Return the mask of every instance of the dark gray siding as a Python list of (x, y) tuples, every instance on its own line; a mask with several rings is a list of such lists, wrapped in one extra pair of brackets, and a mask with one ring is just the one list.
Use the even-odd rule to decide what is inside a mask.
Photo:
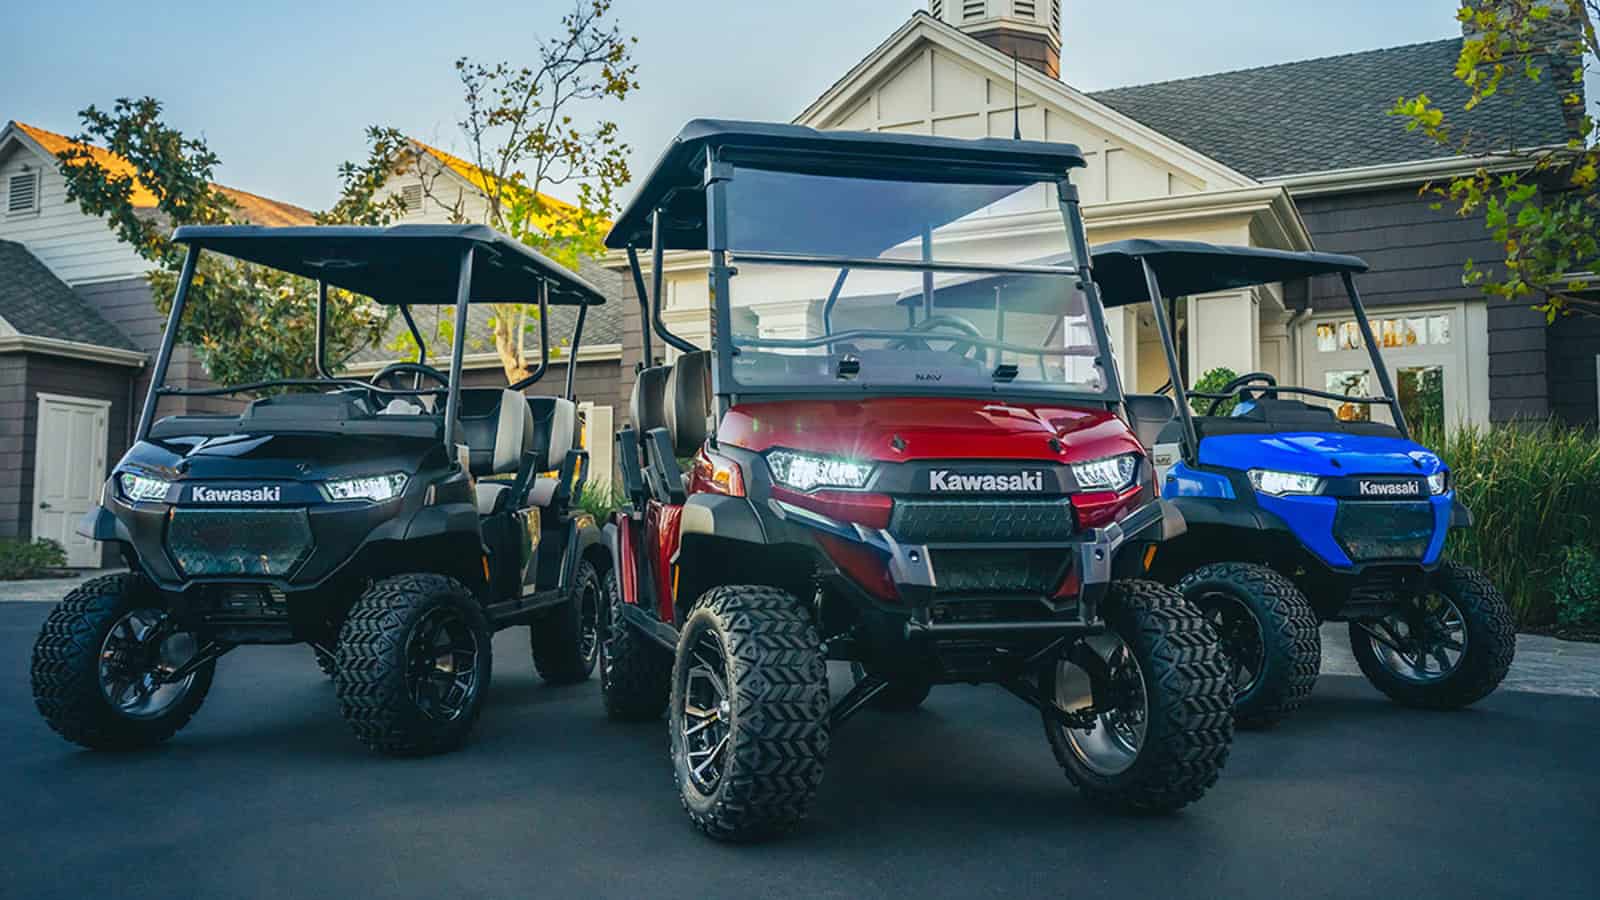
[[(1447, 206), (1433, 210), (1430, 198), (1419, 196), (1415, 185), (1379, 190), (1295, 198), (1318, 250), (1361, 255), (1373, 268), (1357, 281), (1367, 306), (1484, 299), (1480, 290), (1462, 284), (1464, 265), (1470, 259), (1480, 266), (1492, 266), (1504, 260), (1504, 254), (1479, 218), (1462, 219)], [(1490, 416), (1496, 423), (1520, 417), (1546, 417), (1552, 412), (1546, 355), (1546, 327), (1542, 316), (1523, 306), (1491, 301), (1488, 317)], [(1346, 301), (1338, 279), (1317, 279), (1311, 294), (1312, 306), (1318, 310), (1343, 308)], [(1303, 303), (1306, 291), (1304, 285), (1288, 285), (1290, 303)]]
[[(109, 401), (107, 461), (108, 472), (127, 449), (130, 430), (129, 390), (133, 369), (40, 354), (0, 354), (0, 421), (20, 422), (20, 426), (0, 438), (0, 537), (31, 537), (38, 404), (37, 393), (42, 392)], [(104, 563), (113, 565), (118, 561), (111, 548), (106, 548)]]
[(1573, 317), (1559, 320), (1549, 329), (1548, 356), (1550, 403), (1553, 414), (1568, 422), (1594, 424), (1600, 419), (1600, 396), (1597, 385), (1596, 360), (1600, 353), (1600, 318), (1586, 317)]
[[(131, 339), (137, 347), (147, 353), (152, 363), (159, 349), (167, 318), (156, 308), (149, 283), (142, 277), (116, 281), (76, 286), (74, 290)], [(168, 397), (163, 400), (159, 408), (160, 415), (191, 413), (236, 412), (242, 408), (244, 401), (225, 397)], [(175, 349), (167, 380), (173, 386), (192, 388), (214, 387), (201, 363), (186, 346)], [(136, 383), (137, 406), (141, 407), (148, 388), (150, 369), (148, 365), (140, 374)]]

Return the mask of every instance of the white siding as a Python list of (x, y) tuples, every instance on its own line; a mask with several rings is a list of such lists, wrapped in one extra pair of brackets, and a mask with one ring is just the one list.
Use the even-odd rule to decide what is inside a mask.
[(0, 191), (13, 175), (33, 171), (40, 171), (40, 203), (37, 211), (15, 215), (0, 214), (0, 239), (21, 243), (65, 282), (72, 285), (129, 278), (147, 272), (151, 266), (119, 240), (102, 218), (85, 215), (75, 202), (67, 201), (65, 181), (50, 160), (14, 142), (0, 161)]

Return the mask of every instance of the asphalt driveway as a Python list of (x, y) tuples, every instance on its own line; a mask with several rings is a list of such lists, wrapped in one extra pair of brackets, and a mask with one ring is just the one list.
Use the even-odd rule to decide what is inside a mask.
[(670, 782), (663, 725), (620, 727), (604, 720), (594, 684), (548, 688), (533, 675), (523, 630), (504, 632), (496, 641), (496, 679), (477, 737), (462, 753), (401, 762), (371, 756), (350, 738), (306, 647), (244, 649), (222, 660), (211, 697), (190, 727), (160, 751), (124, 756), (90, 754), (63, 743), (36, 717), (27, 688), (28, 654), (46, 605), (0, 603), (0, 897), (470, 897), (961, 896), (1272, 897), (1594, 897), (1600, 894), (1600, 699), (1503, 691), (1469, 712), (1427, 715), (1395, 708), (1357, 678), (1325, 676), (1306, 710), (1274, 732), (1241, 735), (1222, 781), (1204, 801), (1173, 817), (1109, 816), (1081, 802), (1050, 759), (1036, 716), (994, 688), (942, 687), (921, 713), (863, 713), (836, 735), (826, 782), (811, 821), (787, 841), (755, 847), (723, 847), (700, 838), (683, 818)]

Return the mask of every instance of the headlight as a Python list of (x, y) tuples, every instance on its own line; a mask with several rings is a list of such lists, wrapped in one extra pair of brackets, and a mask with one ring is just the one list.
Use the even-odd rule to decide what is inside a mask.
[(1253, 469), (1248, 471), (1248, 478), (1253, 488), (1258, 492), (1276, 496), (1295, 494), (1303, 495), (1317, 493), (1321, 487), (1321, 479), (1316, 476), (1271, 470)]
[(132, 501), (157, 501), (165, 499), (171, 483), (162, 479), (126, 472), (119, 475), (118, 482), (122, 493), (125, 498)]
[(1086, 489), (1120, 491), (1128, 487), (1132, 482), (1137, 469), (1138, 455), (1132, 453), (1072, 464), (1071, 468), (1078, 487)]
[(355, 477), (325, 481), (323, 486), (329, 498), (336, 501), (359, 500), (368, 500), (374, 502), (384, 502), (399, 496), (402, 492), (408, 480), (408, 476), (399, 472), (387, 475)]
[(1434, 474), (1430, 475), (1427, 479), (1431, 494), (1436, 495), (1445, 493), (1449, 487), (1449, 475), (1448, 470), (1442, 470)]
[(788, 450), (772, 450), (765, 456), (775, 480), (785, 486), (802, 491), (808, 491), (818, 487), (863, 488), (869, 480), (872, 470), (871, 464), (834, 457), (806, 454)]

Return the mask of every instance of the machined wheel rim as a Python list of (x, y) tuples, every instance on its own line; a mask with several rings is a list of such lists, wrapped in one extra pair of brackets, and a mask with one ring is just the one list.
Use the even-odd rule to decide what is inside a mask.
[(599, 616), (599, 590), (593, 583), (589, 581), (582, 590), (579, 599), (580, 608), (579, 651), (587, 667), (594, 666), (600, 653), (601, 635)]
[(99, 686), (107, 702), (120, 714), (135, 719), (157, 718), (171, 709), (187, 695), (196, 677), (194, 672), (176, 681), (164, 681), (197, 653), (197, 643), (192, 635), (173, 630), (165, 613), (155, 609), (139, 609), (128, 612), (113, 625), (102, 642), (98, 666)]
[[(1115, 634), (1108, 632), (1082, 641), (1076, 660), (1063, 659), (1056, 665), (1055, 702), (1067, 712), (1093, 711), (1095, 724), (1091, 729), (1060, 726), (1073, 753), (1084, 766), (1101, 776), (1113, 776), (1127, 770), (1137, 759), (1145, 740), (1148, 723), (1148, 699), (1145, 677), (1130, 647)], [(1078, 663), (1083, 663), (1099, 670), (1093, 673)]]
[(1230, 668), (1230, 680), (1234, 687), (1235, 697), (1244, 697), (1259, 683), (1265, 663), (1265, 641), (1260, 622), (1243, 602), (1232, 596), (1221, 593), (1211, 593), (1200, 598), (1198, 603), (1219, 637), (1221, 648)]
[(727, 681), (727, 664), (722, 642), (714, 631), (706, 630), (695, 640), (682, 688), (683, 706), (679, 714), (678, 728), (684, 766), (694, 787), (705, 795), (715, 791), (724, 774), (731, 735), (731, 704)]
[(1452, 600), (1443, 594), (1434, 592), (1405, 600), (1399, 609), (1383, 617), (1357, 622), (1358, 626), (1365, 634), (1378, 661), (1397, 678), (1416, 683), (1431, 683), (1446, 678), (1458, 669), (1467, 650), (1468, 634), (1464, 617)]
[(407, 642), (407, 681), (414, 704), (426, 717), (441, 721), (453, 721), (467, 712), (479, 688), (479, 637), (458, 610), (447, 607), (436, 607), (425, 613), (414, 626)]

